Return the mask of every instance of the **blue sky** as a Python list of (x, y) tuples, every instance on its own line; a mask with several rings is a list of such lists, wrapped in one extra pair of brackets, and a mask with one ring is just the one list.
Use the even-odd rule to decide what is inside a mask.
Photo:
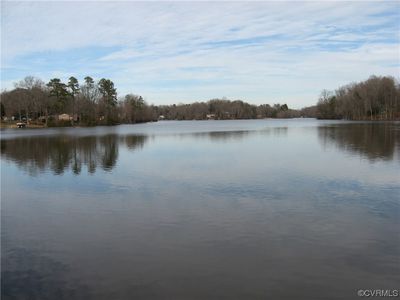
[(399, 77), (400, 63), (400, 2), (380, 1), (368, 2), (199, 2), (69, 1), (65, 2), (23, 1), (1, 1), (1, 89), (13, 88), (13, 83), (28, 75), (40, 77), (46, 82), (51, 78), (58, 77), (66, 81), (69, 76), (74, 76), (81, 80), (88, 75), (98, 79), (105, 77), (113, 80), (120, 96), (130, 92), (143, 95), (149, 103), (159, 104), (186, 103), (220, 97), (245, 100), (251, 103), (287, 103), (291, 107), (298, 108), (315, 103), (322, 89), (333, 89), (350, 82), (364, 80), (373, 74)]

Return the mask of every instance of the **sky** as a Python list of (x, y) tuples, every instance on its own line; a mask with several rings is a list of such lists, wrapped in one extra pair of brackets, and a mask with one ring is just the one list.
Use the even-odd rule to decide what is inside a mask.
[(130, 93), (142, 95), (148, 103), (158, 104), (187, 103), (225, 97), (234, 100), (239, 99), (255, 104), (287, 103), (291, 108), (299, 108), (315, 104), (323, 89), (333, 90), (348, 83), (367, 79), (371, 75), (400, 77), (400, 1), (348, 2), (343, 1), (297, 2), (199, 2), (69, 1), (22, 1), (1, 1), (1, 89), (11, 89), (15, 83), (28, 75), (36, 76), (46, 82), (56, 77), (66, 81), (71, 75), (82, 81), (86, 75), (96, 79), (109, 78), (114, 82), (120, 97)]

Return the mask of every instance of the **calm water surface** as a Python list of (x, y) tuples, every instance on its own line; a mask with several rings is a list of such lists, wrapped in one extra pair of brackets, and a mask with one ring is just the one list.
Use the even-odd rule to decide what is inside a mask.
[(258, 299), (359, 299), (357, 289), (398, 289), (400, 280), (400, 123), (336, 122), (309, 120), (254, 120), (250, 121), (173, 121), (112, 127), (29, 130), (2, 130), (1, 135), (1, 205), (2, 299)]

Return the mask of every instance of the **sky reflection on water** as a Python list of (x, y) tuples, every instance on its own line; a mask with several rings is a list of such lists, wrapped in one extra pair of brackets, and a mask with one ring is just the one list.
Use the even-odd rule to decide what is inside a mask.
[(357, 299), (356, 290), (364, 288), (396, 288), (399, 281), (400, 242), (398, 233), (400, 208), (399, 151), (399, 123), (328, 122), (312, 120), (261, 120), (257, 121), (169, 122), (107, 128), (103, 134), (96, 128), (42, 131), (29, 138), (24, 131), (3, 132), (1, 141), (2, 191), (2, 297), (28, 299), (267, 299), (321, 299), (321, 295), (331, 299)]

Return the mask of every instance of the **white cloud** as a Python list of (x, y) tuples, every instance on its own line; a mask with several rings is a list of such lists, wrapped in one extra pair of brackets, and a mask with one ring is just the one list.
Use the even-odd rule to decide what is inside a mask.
[[(399, 70), (399, 35), (398, 16), (399, 2), (366, 3), (362, 2), (283, 2), (215, 2), (211, 3), (181, 2), (2, 2), (2, 74), (26, 64), (27, 74), (42, 73), (45, 80), (57, 70), (61, 75), (73, 71), (75, 75), (97, 74), (113, 79), (120, 92), (125, 93), (131, 91), (144, 94), (149, 101), (157, 103), (203, 100), (214, 97), (228, 96), (234, 98), (241, 98), (255, 103), (284, 101), (295, 107), (313, 104), (322, 88), (335, 88), (350, 81), (361, 80), (372, 74), (383, 75), (397, 75)], [(93, 49), (93, 57), (72, 70), (68, 64), (62, 66), (41, 63), (42, 70), (33, 69), (32, 61), (23, 58), (32, 55), (44, 58), (59, 51), (75, 53), (74, 60), (84, 48)], [(98, 50), (105, 47), (113, 49), (99, 56)]]

